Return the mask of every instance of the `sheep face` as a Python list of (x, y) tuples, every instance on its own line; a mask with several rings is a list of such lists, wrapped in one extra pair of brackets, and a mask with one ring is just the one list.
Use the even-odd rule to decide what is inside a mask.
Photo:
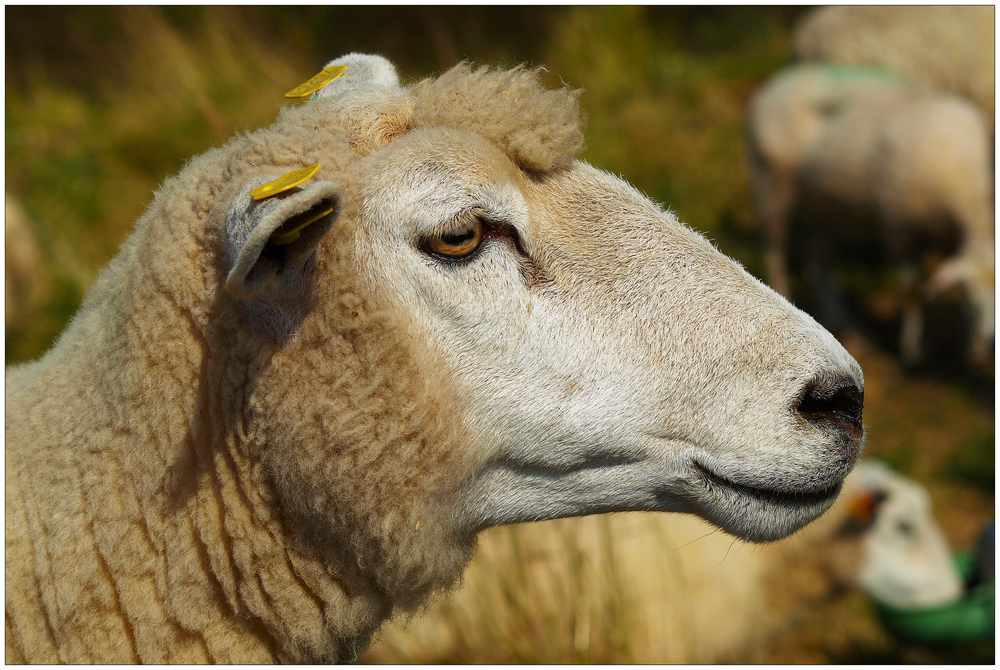
[(892, 471), (880, 463), (872, 461), (861, 464), (856, 471), (849, 502), (850, 513), (843, 530), (860, 538), (860, 564), (855, 568), (852, 580), (866, 592), (882, 602), (903, 609), (939, 606), (957, 600), (963, 588), (946, 540), (932, 514), (930, 497), (920, 485)]
[(367, 159), (361, 172), (356, 256), (369, 290), (409, 318), (408, 335), (427, 346), (433, 366), (455, 383), (455, 409), (480, 460), (452, 501), (452, 515), (470, 532), (501, 524), (623, 510), (681, 511), (698, 514), (743, 538), (759, 542), (784, 537), (825, 511), (861, 452), (862, 371), (832, 336), (629, 185), (580, 161), (546, 174), (527, 174), (496, 146), (476, 134), (449, 129), (423, 129), (412, 132)]

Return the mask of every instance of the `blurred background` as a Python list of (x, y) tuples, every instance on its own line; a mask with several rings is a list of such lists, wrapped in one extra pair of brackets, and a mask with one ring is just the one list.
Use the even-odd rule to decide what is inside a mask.
[[(626, 178), (764, 280), (766, 235), (756, 212), (746, 139), (748, 100), (768, 78), (804, 57), (821, 58), (795, 39), (815, 10), (795, 7), (403, 7), (106, 7), (6, 7), (6, 153), (5, 350), (7, 365), (40, 356), (71, 318), (91, 281), (112, 256), (165, 177), (178, 171), (189, 157), (273, 120), (285, 92), (309, 78), (332, 58), (353, 51), (381, 53), (395, 62), (405, 82), (439, 72), (460, 60), (511, 66), (522, 62), (547, 67), (546, 83), (584, 89), (580, 100), (589, 117), (584, 160)], [(871, 602), (857, 589), (837, 587), (821, 565), (826, 536), (803, 534), (766, 548), (744, 545), (684, 517), (613, 516), (490, 530), (459, 593), (418, 620), (391, 626), (363, 660), (374, 662), (936, 662), (993, 660), (993, 645), (926, 645), (900, 639), (883, 625)], [(849, 258), (836, 267), (855, 326), (840, 335), (865, 370), (867, 451), (927, 490), (945, 538), (953, 549), (971, 547), (995, 511), (994, 363), (971, 367), (963, 357), (965, 330), (948, 328), (963, 311), (961, 291), (947, 294), (927, 308), (927, 355), (917, 369), (900, 365), (898, 337), (902, 300), (896, 271), (883, 253)], [(936, 19), (912, 31), (920, 50), (938, 55), (922, 85), (947, 88), (979, 108), (993, 133), (993, 7), (952, 22)], [(819, 298), (803, 293), (792, 297), (810, 312)], [(845, 62), (865, 62), (865, 50), (845, 51)], [(890, 57), (874, 64), (903, 69), (913, 58), (896, 63)], [(928, 48), (927, 39), (945, 39), (941, 49)], [(906, 22), (881, 16), (882, 27)], [(643, 589), (643, 577), (660, 585)]]

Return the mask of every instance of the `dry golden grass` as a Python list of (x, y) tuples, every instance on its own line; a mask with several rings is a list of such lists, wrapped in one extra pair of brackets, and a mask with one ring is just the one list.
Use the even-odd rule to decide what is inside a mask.
[(746, 616), (720, 616), (735, 604), (752, 612), (761, 608), (764, 554), (719, 532), (694, 518), (677, 515), (616, 514), (499, 528), (486, 532), (461, 589), (415, 621), (393, 624), (364, 658), (368, 662), (409, 663), (701, 663), (738, 660), (753, 641)]

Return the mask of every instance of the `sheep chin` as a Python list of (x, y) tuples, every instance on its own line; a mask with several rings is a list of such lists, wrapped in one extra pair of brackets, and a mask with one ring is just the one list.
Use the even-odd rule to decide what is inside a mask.
[(843, 481), (838, 481), (826, 488), (795, 493), (756, 488), (730, 481), (693, 462), (692, 467), (700, 490), (692, 499), (692, 512), (732, 535), (752, 543), (767, 543), (782, 539), (794, 533), (820, 516), (830, 508), (842, 489)]

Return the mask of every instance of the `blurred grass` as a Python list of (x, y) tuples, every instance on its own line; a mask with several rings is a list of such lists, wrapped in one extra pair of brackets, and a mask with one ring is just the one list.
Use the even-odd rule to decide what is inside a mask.
[(753, 86), (786, 58), (788, 25), (800, 11), (794, 8), (415, 7), (165, 7), (11, 7), (6, 10), (6, 190), (24, 206), (53, 289), (33, 319), (9, 323), (4, 352), (11, 363), (43, 354), (76, 309), (87, 286), (114, 253), (160, 182), (188, 159), (240, 131), (271, 122), (286, 91), (334, 56), (354, 50), (382, 52), (394, 59), (405, 79), (443, 70), (459, 59), (510, 65), (520, 62), (548, 65), (551, 86), (563, 82), (586, 89), (582, 101), (590, 116), (586, 160), (623, 176), (715, 240), (754, 272), (759, 265), (742, 157), (742, 107)]
[(598, 166), (626, 176), (650, 197), (671, 207), (685, 222), (704, 232), (720, 234), (727, 218), (748, 222), (751, 218), (743, 139), (745, 102), (756, 84), (788, 60), (787, 15), (740, 9), (695, 9), (625, 7), (576, 10), (557, 26), (547, 62), (563, 80), (585, 87), (582, 103), (589, 113), (588, 148), (583, 156)]
[(46, 349), (79, 304), (85, 288), (114, 253), (164, 177), (179, 170), (188, 158), (225, 139), (240, 127), (261, 125), (273, 117), (276, 95), (257, 95), (257, 89), (278, 90), (297, 75), (295, 65), (245, 39), (246, 29), (238, 14), (228, 9), (214, 10), (187, 30), (170, 21), (166, 12), (149, 7), (88, 9), (18, 7), (7, 10), (6, 109), (6, 190), (20, 201), (32, 224), (44, 263), (41, 271), (52, 276), (55, 289), (48, 298), (37, 325), (15, 322), (8, 330), (5, 345), (8, 362), (34, 357)]
[(993, 426), (983, 426), (965, 437), (962, 444), (951, 457), (947, 472), (950, 478), (975, 487), (985, 493), (995, 496), (995, 467), (996, 443), (995, 430)]
[[(186, 160), (238, 132), (268, 124), (275, 116), (284, 91), (306, 79), (332, 58), (351, 51), (379, 52), (393, 59), (405, 80), (441, 71), (459, 59), (508, 65), (523, 62), (548, 66), (547, 84), (584, 88), (581, 102), (590, 117), (584, 159), (629, 180), (761, 276), (760, 237), (754, 226), (743, 141), (745, 102), (758, 83), (788, 61), (790, 26), (805, 9), (794, 7), (169, 7), (8, 7), (5, 11), (6, 191), (23, 206), (39, 261), (35, 280), (46, 289), (38, 305), (7, 321), (5, 351), (8, 364), (43, 354), (77, 308), (89, 284), (114, 253), (164, 178), (180, 169)], [(649, 604), (621, 587), (622, 566), (610, 535), (597, 545), (607, 552), (598, 571), (568, 522), (558, 530), (566, 573), (534, 578), (519, 533), (547, 532), (530, 528), (501, 529), (508, 552), (494, 562), (495, 584), (477, 595), (489, 618), (484, 630), (469, 629), (456, 609), (454, 653), (438, 662), (488, 658), (499, 662), (626, 662), (641, 658), (648, 642), (626, 626), (630, 615)], [(952, 382), (904, 377), (894, 359), (875, 349), (851, 347), (866, 371), (869, 450), (930, 487), (943, 508), (949, 540), (961, 546), (992, 511), (994, 454), (992, 394), (987, 402)], [(853, 647), (833, 647), (823, 632), (805, 656), (776, 652), (774, 659), (851, 657)], [(690, 600), (677, 618), (678, 639), (696, 645), (693, 617), (700, 604)], [(853, 276), (887, 291), (875, 270)], [(668, 552), (662, 564), (683, 574), (682, 560)], [(856, 616), (848, 606), (829, 616)], [(842, 630), (825, 619), (816, 629)], [(695, 645), (683, 660), (697, 661)]]

